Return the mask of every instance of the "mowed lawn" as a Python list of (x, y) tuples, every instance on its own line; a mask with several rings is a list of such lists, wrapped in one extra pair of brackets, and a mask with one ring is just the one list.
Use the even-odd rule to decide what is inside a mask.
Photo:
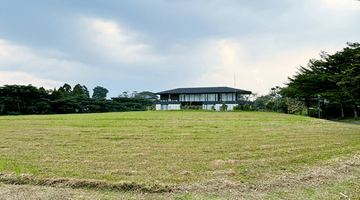
[[(194, 188), (194, 193), (207, 193), (206, 184), (215, 191), (231, 193), (231, 189), (239, 194), (250, 192), (263, 192), (262, 195), (281, 198), (290, 194), (296, 195), (296, 190), (302, 190), (305, 195), (316, 195), (317, 190), (341, 197), (340, 193), (357, 197), (359, 190), (360, 144), (360, 125), (339, 123), (300, 116), (262, 112), (223, 112), (201, 111), (148, 111), (140, 112), (89, 114), (10, 116), (0, 116), (0, 173), (13, 175), (20, 178), (26, 175), (39, 180), (58, 178), (71, 178), (79, 180), (101, 180), (109, 183), (126, 182), (154, 186), (174, 188), (181, 192), (181, 187), (187, 192)], [(247, 189), (235, 189), (247, 186)]]

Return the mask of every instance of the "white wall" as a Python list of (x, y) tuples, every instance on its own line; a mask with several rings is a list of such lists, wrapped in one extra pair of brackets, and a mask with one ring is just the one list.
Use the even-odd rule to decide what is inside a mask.
[(170, 104), (166, 105), (156, 104), (156, 110), (180, 110), (180, 104)]
[(180, 104), (169, 104), (168, 107), (169, 110), (180, 110)]
[(214, 106), (214, 104), (203, 104), (203, 109), (206, 110), (211, 110), (212, 106)]
[(156, 104), (156, 110), (161, 110), (161, 104)]
[[(237, 104), (225, 104), (228, 106), (227, 110), (233, 110), (235, 106), (239, 105)], [(216, 111), (220, 111), (221, 109), (222, 104), (216, 104), (215, 107)]]
[(228, 106), (227, 110), (233, 110), (235, 106), (239, 105), (237, 104), (227, 104)]
[(221, 109), (219, 108), (223, 105), (221, 104), (215, 104), (215, 106), (214, 106), (216, 111), (220, 111)]

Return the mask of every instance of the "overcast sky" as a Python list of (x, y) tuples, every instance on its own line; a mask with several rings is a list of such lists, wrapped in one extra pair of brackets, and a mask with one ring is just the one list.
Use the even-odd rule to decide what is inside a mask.
[(86, 85), (90, 91), (96, 86), (103, 86), (110, 91), (108, 97), (118, 96), (124, 91), (149, 91), (156, 92), (181, 87), (220, 86), (234, 86), (234, 74), (237, 88), (249, 90), (265, 95), (271, 87), (282, 86), (289, 76), (293, 76), (300, 65), (306, 66), (310, 58), (319, 58), (320, 51), (334, 53), (345, 47), (347, 42), (360, 42), (360, 1), (352, 0), (273, 0), (269, 1), (257, 0), (150, 0), (146, 1), (130, 0), (126, 1), (110, 0), (0, 0), (0, 85), (11, 84), (26, 85), (31, 84), (38, 87), (57, 88), (65, 83)]

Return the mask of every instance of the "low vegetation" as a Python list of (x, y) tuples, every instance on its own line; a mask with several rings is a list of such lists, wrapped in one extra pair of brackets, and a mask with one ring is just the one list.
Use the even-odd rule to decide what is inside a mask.
[[(13, 116), (0, 116), (0, 179), (3, 185), (0, 194), (14, 189), (8, 189), (12, 184), (32, 185), (49, 187), (81, 189), (98, 189), (84, 192), (88, 195), (103, 198), (107, 195), (116, 198), (120, 195), (127, 198), (221, 199), (236, 198), (270, 199), (285, 198), (289, 199), (304, 198), (328, 199), (343, 198), (342, 194), (352, 198), (360, 198), (359, 180), (360, 152), (360, 125), (327, 121), (307, 117), (267, 112), (224, 112), (202, 111), (149, 111), (143, 112), (55, 115)], [(74, 196), (79, 196), (80, 192), (73, 192)]]

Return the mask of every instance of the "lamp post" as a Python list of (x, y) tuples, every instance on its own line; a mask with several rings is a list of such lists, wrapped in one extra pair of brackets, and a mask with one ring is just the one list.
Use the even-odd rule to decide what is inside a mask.
[(323, 96), (319, 95), (318, 95), (318, 117), (320, 120), (320, 98)]

